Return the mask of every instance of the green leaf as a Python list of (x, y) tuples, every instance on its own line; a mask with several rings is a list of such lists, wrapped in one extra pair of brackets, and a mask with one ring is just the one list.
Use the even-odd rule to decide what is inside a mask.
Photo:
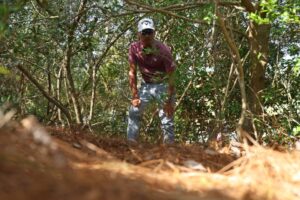
[(299, 73), (300, 75), (300, 57), (298, 57), (296, 61), (295, 65), (293, 69), (294, 74), (297, 76)]
[(294, 127), (292, 131), (292, 135), (295, 136), (299, 135), (300, 133), (300, 126), (296, 126), (298, 127)]
[(257, 56), (258, 61), (260, 58), (261, 58), (262, 54), (260, 51)]
[(9, 70), (5, 67), (4, 66), (0, 66), (0, 75), (10, 75), (11, 74), (10, 70)]
[(251, 20), (259, 24), (268, 24), (270, 23), (270, 19), (268, 18), (263, 18), (258, 15), (259, 14), (254, 13), (250, 13), (250, 17), (249, 15), (250, 20)]

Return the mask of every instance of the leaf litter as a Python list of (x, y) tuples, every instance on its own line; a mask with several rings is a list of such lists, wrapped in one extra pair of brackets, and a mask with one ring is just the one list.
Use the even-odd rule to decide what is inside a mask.
[(167, 146), (143, 143), (134, 147), (129, 146), (123, 138), (108, 138), (97, 136), (83, 131), (57, 128), (53, 127), (43, 127), (33, 118), (27, 118), (18, 123), (14, 122), (10, 124), (7, 120), (0, 130), (0, 199), (11, 200), (26, 199), (85, 199), (89, 200), (104, 199), (120, 200), (135, 199), (185, 199), (189, 200), (196, 199), (283, 199), (300, 199), (300, 151), (277, 151), (259, 146), (248, 146), (240, 143), (240, 148), (243, 153), (241, 157), (237, 157), (230, 149), (214, 150), (205, 148), (199, 145), (189, 145), (179, 144)]

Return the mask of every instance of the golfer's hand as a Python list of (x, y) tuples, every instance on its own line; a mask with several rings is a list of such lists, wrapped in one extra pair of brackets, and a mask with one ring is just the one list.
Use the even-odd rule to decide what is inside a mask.
[(132, 106), (136, 107), (140, 107), (139, 106), (141, 102), (142, 101), (138, 98), (136, 98), (132, 100), (131, 101)]
[(164, 105), (164, 110), (167, 116), (168, 117), (169, 117), (173, 116), (174, 112), (174, 105), (170, 102), (166, 102), (165, 107)]

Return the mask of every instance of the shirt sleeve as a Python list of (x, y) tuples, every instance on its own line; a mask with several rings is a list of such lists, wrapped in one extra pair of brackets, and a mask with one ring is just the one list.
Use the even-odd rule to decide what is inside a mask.
[(129, 48), (129, 55), (128, 53), (129, 57), (128, 55), (129, 63), (132, 64), (136, 64), (137, 62), (136, 54), (135, 53), (134, 48), (134, 44), (131, 44)]
[(167, 73), (172, 72), (176, 69), (176, 67), (173, 57), (172, 58), (171, 48), (165, 45), (164, 46), (164, 54), (163, 52), (164, 58), (164, 63), (165, 69)]

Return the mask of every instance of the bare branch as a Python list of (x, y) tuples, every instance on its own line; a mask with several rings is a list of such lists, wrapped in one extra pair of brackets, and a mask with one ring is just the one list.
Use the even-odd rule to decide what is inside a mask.
[(42, 85), (38, 83), (38, 82), (25, 68), (21, 65), (19, 64), (15, 66), (33, 83), (39, 90), (43, 95), (45, 97), (52, 103), (58, 107), (58, 108), (62, 110), (62, 111), (65, 115), (69, 121), (70, 123), (71, 121), (71, 117), (69, 112), (68, 109), (57, 100), (49, 95), (44, 89)]
[[(132, 0), (125, 0), (126, 3), (140, 7), (153, 12), (156, 12), (171, 16), (177, 18), (182, 19), (189, 22), (201, 24), (209, 25), (209, 23), (203, 20), (195, 19), (191, 19), (187, 17), (175, 14), (174, 12), (171, 12), (167, 10), (160, 8), (156, 8), (146, 5), (131, 1)], [(225, 27), (230, 30), (246, 37), (246, 34), (238, 30), (233, 29), (230, 27)]]
[(251, 1), (252, 0), (241, 0), (241, 5), (245, 7), (248, 12), (255, 12), (256, 10), (254, 6)]
[(158, 8), (154, 8), (150, 6), (142, 4), (137, 3), (130, 0), (126, 0), (124, 1), (128, 3), (129, 4), (134, 5), (148, 10), (161, 13), (165, 14), (178, 18), (183, 19), (187, 21), (197, 23), (209, 25), (208, 24), (207, 22), (203, 20), (191, 19), (184, 16), (178, 15), (172, 12), (162, 9)]
[(242, 126), (244, 123), (246, 115), (247, 107), (247, 101), (245, 85), (244, 76), (243, 63), (242, 63), (238, 48), (237, 47), (234, 40), (230, 35), (225, 26), (224, 18), (218, 10), (216, 10), (216, 16), (217, 14), (219, 24), (223, 33), (228, 46), (229, 46), (231, 55), (235, 65), (236, 65), (236, 70), (238, 74), (238, 77), (241, 93), (242, 108), (241, 115), (239, 121), (237, 125), (237, 132), (241, 139), (246, 137), (247, 133), (243, 130)]
[(219, 6), (230, 7), (241, 6), (241, 2), (219, 2), (218, 4)]

